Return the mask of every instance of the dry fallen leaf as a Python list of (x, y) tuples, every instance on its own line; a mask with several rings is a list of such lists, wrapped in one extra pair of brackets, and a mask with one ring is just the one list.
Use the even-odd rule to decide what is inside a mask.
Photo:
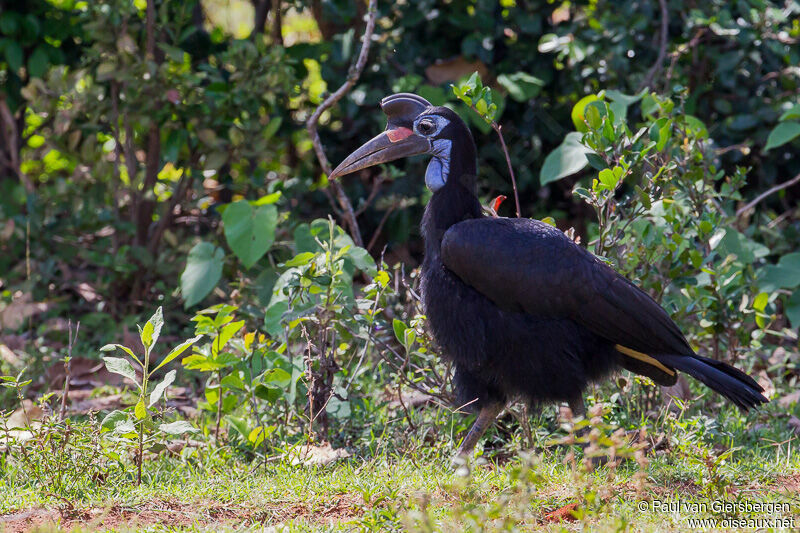
[(475, 61), (471, 62), (460, 56), (445, 60), (440, 60), (425, 69), (426, 78), (434, 85), (439, 85), (448, 82), (454, 82), (477, 71), (480, 77), (485, 80), (488, 74), (488, 69), (484, 63), (480, 61)]
[(788, 423), (789, 426), (795, 434), (800, 435), (800, 420), (796, 416), (792, 415), (789, 420)]
[(782, 397), (778, 400), (778, 404), (783, 408), (789, 408), (800, 401), (800, 390), (797, 390)]
[(20, 328), (28, 318), (47, 310), (49, 306), (48, 304), (41, 302), (36, 303), (32, 302), (32, 295), (29, 293), (18, 293), (14, 295), (14, 299), (0, 311), (0, 330), (4, 329), (15, 330)]
[(14, 351), (5, 344), (0, 344), (0, 360), (4, 361), (14, 367), (20, 366), (21, 362), (20, 358), (14, 353)]
[(350, 457), (350, 455), (345, 449), (333, 449), (330, 443), (325, 443), (322, 445), (306, 445), (296, 448), (290, 452), (291, 460), (291, 465), (303, 465), (307, 466), (314, 465), (326, 465), (340, 459)]

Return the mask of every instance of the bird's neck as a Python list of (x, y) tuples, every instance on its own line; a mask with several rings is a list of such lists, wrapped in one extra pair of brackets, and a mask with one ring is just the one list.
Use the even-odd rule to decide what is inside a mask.
[(449, 174), (445, 185), (433, 194), (425, 210), (422, 223), (422, 232), (425, 240), (426, 260), (431, 260), (438, 257), (443, 236), (446, 231), (453, 225), (467, 219), (482, 217), (482, 209), (476, 194), (477, 162), (475, 146), (470, 137), (469, 143), (463, 143), (461, 153), (454, 148), (451, 154)]

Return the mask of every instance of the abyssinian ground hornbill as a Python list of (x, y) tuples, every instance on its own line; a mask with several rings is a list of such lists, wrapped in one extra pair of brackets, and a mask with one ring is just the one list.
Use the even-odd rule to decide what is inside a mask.
[(425, 256), (421, 272), (422, 299), (432, 334), (446, 356), (456, 364), (455, 385), (459, 401), (480, 412), (459, 451), (469, 453), (508, 401), (519, 397), (533, 404), (567, 401), (575, 414), (584, 414), (582, 391), (591, 383), (621, 368), (646, 376), (662, 386), (676, 383), (678, 369), (694, 377), (745, 410), (768, 401), (762, 394), (763, 389), (751, 378), (734, 367), (696, 354), (665, 310), (641, 290), (555, 228), (533, 219), (485, 217), (476, 194), (476, 147), (469, 129), (453, 110), (434, 106), (418, 95), (403, 93), (384, 97), (380, 106), (389, 119), (386, 130), (349, 155), (331, 174), (332, 179), (370, 166), (418, 154), (431, 154), (424, 181), (433, 194), (423, 216), (422, 231), (425, 241)]

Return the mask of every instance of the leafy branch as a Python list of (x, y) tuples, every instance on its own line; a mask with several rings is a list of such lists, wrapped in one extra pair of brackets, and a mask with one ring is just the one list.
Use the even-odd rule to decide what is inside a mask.
[(478, 73), (474, 72), (466, 81), (451, 86), (455, 95), (481, 117), (498, 135), (508, 168), (512, 183), (515, 201), (516, 216), (520, 217), (521, 210), (515, 176), (506, 144), (502, 132), (502, 126), (495, 121), (497, 106), (492, 100), (492, 92), (490, 87), (484, 87)]

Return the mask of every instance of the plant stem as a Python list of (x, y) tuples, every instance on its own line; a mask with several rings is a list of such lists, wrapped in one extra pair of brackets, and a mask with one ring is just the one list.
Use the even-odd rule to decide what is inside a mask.
[(521, 216), (521, 212), (516, 181), (508, 150), (502, 133), (502, 126), (493, 121), (491, 125), (495, 132), (498, 134), (511, 178), (515, 201), (517, 219)]
[(222, 377), (222, 372), (221, 368), (218, 372), (218, 384), (219, 390), (217, 402), (216, 422), (215, 433), (215, 438), (217, 446), (219, 446), (219, 435), (221, 422), (222, 400), (222, 394), (223, 392), (221, 383)]
[[(147, 413), (145, 407), (145, 417), (139, 420), (138, 442), (138, 459), (137, 486), (141, 485), (143, 456), (143, 441), (144, 425), (147, 418)], [(142, 387), (140, 391), (140, 395), (139, 402), (144, 403), (146, 396), (149, 374), (149, 370), (150, 348), (146, 348), (144, 360), (142, 382)]]

